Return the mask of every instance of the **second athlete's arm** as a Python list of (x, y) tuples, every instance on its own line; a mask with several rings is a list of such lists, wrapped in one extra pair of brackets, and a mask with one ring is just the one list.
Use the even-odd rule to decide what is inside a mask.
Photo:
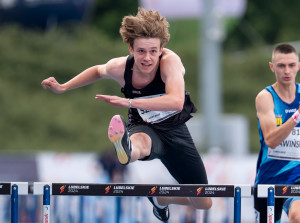
[(279, 144), (283, 142), (297, 124), (292, 118), (289, 118), (285, 123), (278, 127), (277, 126), (276, 118), (274, 112), (274, 104), (272, 95), (266, 90), (265, 89), (259, 93), (256, 98), (255, 105), (256, 103), (257, 116), (259, 120), (260, 124), (262, 130), (266, 145), (272, 149), (276, 148)]

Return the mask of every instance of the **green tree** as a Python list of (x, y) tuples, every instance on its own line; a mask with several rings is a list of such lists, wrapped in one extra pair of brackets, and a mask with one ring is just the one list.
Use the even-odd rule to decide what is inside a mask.
[(285, 42), (298, 40), (300, 35), (300, 30), (296, 28), (299, 26), (300, 16), (299, 12), (300, 10), (300, 1), (294, 0), (285, 1), (263, 0), (265, 1), (257, 0), (248, 0), (246, 13), (235, 28), (229, 33), (225, 42), (225, 49), (234, 49), (232, 50), (248, 47), (252, 47), (253, 45), (268, 44), (275, 44), (279, 42)]
[(91, 24), (95, 26), (99, 29), (103, 31), (112, 37), (119, 37), (119, 28), (121, 25), (122, 18), (126, 15), (131, 14), (135, 14), (137, 13), (138, 5), (138, 1), (136, 0), (113, 0), (115, 1), (107, 0), (96, 0), (93, 6), (91, 11), (90, 20)]

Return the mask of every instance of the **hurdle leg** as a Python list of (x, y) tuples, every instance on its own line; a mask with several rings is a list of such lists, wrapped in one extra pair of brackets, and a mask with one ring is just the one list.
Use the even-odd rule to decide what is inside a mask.
[(142, 221), (142, 204), (141, 197), (136, 197), (136, 206), (135, 208), (136, 212), (135, 217), (135, 221), (133, 222), (137, 223), (141, 223)]
[(116, 223), (120, 223), (121, 216), (122, 212), (121, 201), (122, 203), (122, 199), (121, 197), (117, 197), (115, 198), (116, 204)]
[(267, 207), (267, 222), (269, 223), (274, 222), (274, 215), (275, 217), (274, 208), (275, 199), (274, 194), (274, 189), (273, 187), (269, 187), (268, 190)]
[(79, 206), (78, 204), (79, 208), (79, 222), (84, 222), (84, 198), (85, 197), (81, 196), (79, 198)]
[(11, 196), (11, 223), (18, 223), (18, 187), (17, 185), (13, 185), (11, 189), (12, 189)]
[(49, 185), (45, 185), (44, 187), (43, 202), (43, 223), (50, 223), (50, 187)]
[(234, 202), (234, 223), (240, 223), (241, 221), (241, 189), (240, 187), (236, 187), (235, 189)]

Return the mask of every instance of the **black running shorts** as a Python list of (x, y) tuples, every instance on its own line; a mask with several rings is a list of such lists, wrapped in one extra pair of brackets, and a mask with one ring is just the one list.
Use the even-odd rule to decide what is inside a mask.
[(181, 184), (207, 184), (208, 182), (205, 168), (201, 158), (195, 146), (189, 131), (186, 124), (182, 124), (177, 126), (177, 127), (167, 131), (159, 130), (151, 127), (151, 125), (139, 124), (131, 124), (128, 128), (130, 136), (136, 133), (145, 133), (151, 138), (152, 142), (151, 155), (142, 160), (151, 160), (156, 158), (160, 159), (165, 166), (173, 177)]

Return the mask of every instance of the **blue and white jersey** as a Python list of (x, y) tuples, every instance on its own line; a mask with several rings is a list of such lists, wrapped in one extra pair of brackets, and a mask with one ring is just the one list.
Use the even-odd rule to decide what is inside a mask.
[[(255, 187), (259, 184), (294, 184), (300, 181), (300, 123), (294, 128), (286, 139), (279, 145), (274, 149), (269, 148), (265, 143), (264, 137), (261, 128), (260, 123), (258, 118), (258, 124), (260, 139), (260, 144), (261, 148), (258, 159), (257, 164), (257, 172), (255, 182)], [(265, 87), (272, 95), (274, 102), (275, 107), (274, 111), (277, 123), (277, 127), (281, 126), (284, 123), (294, 114), (299, 107), (300, 99), (300, 86), (297, 82), (296, 87), (296, 96), (294, 101), (289, 104), (281, 100), (280, 98), (274, 90), (272, 86)]]

